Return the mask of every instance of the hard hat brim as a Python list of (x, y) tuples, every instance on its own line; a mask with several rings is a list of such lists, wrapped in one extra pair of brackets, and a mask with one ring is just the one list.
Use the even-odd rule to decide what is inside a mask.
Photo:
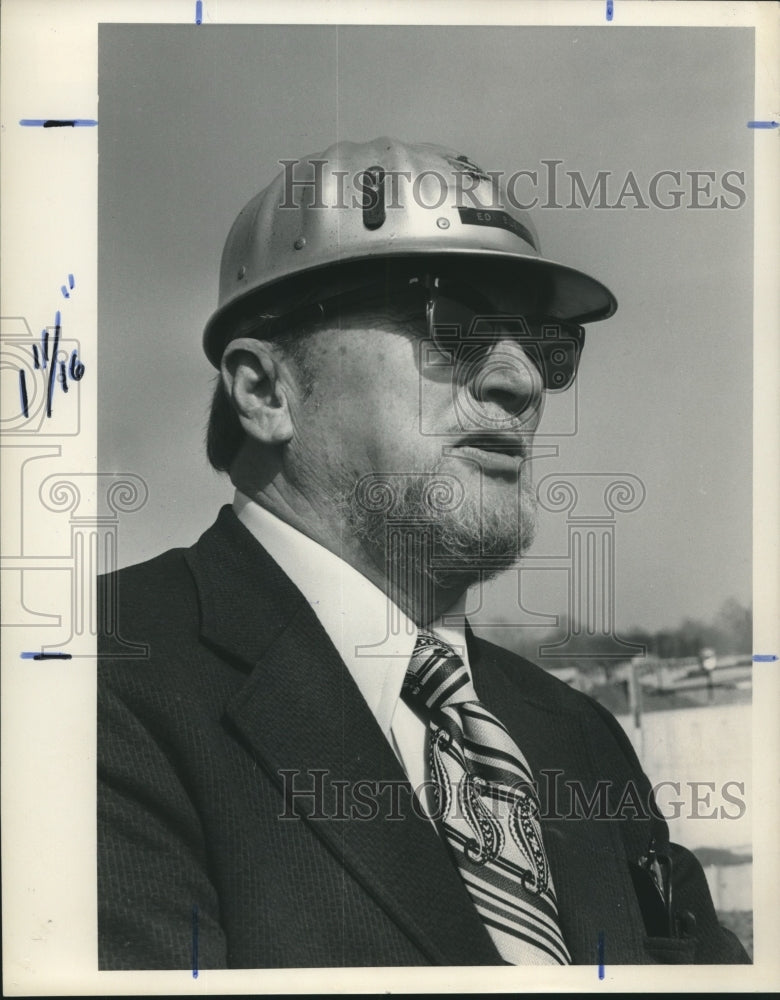
[(287, 312), (302, 302), (315, 301), (312, 296), (329, 292), (344, 280), (354, 283), (361, 280), (360, 275), (381, 275), (383, 268), (389, 273), (400, 267), (426, 273), (445, 274), (454, 267), (467, 265), (476, 282), (481, 274), (506, 283), (520, 282), (543, 286), (545, 315), (552, 319), (582, 324), (610, 318), (617, 310), (617, 300), (610, 290), (599, 281), (576, 269), (542, 257), (490, 250), (452, 248), (441, 253), (407, 251), (381, 256), (344, 258), (315, 266), (258, 286), (251, 287), (217, 309), (208, 320), (203, 335), (204, 350), (213, 367), (219, 368), (224, 350), (238, 323), (252, 312)]

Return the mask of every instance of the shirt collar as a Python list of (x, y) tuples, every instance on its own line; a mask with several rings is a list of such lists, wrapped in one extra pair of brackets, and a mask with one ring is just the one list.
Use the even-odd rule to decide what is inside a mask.
[[(344, 560), (237, 490), (232, 507), (237, 516), (306, 598), (339, 653), (385, 735), (389, 735), (393, 716), (417, 636), (417, 626), (384, 592)], [(446, 614), (446, 625), (440, 618), (427, 628), (454, 647), (468, 668), (468, 657), (465, 638), (464, 596)]]

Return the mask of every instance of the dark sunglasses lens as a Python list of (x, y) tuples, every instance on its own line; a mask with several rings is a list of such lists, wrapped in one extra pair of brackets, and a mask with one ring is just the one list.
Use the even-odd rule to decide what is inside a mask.
[(428, 312), (429, 336), (442, 349), (453, 350), (460, 346), (472, 347), (496, 341), (497, 337), (509, 335), (519, 343), (541, 373), (544, 388), (548, 391), (564, 391), (574, 382), (584, 339), (584, 330), (580, 327), (553, 321), (527, 321), (520, 316), (496, 316), (495, 310), (484, 300), (478, 302), (478, 296), (455, 297), (436, 291), (433, 295)]
[(541, 336), (535, 341), (540, 355), (545, 386), (548, 391), (562, 391), (570, 387), (573, 382), (577, 372), (582, 346), (584, 342), (584, 331), (580, 328), (551, 323), (542, 327)]
[[(468, 341), (474, 334), (474, 321), (480, 316), (480, 310), (478, 306), (440, 293), (435, 293), (429, 308), (429, 332), (438, 342), (450, 344), (459, 341)], [(485, 302), (485, 308), (489, 310), (489, 305)]]

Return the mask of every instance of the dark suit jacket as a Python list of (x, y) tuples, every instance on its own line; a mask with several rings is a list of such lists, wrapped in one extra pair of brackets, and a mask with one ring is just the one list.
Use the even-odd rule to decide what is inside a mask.
[[(404, 773), (342, 661), (301, 594), (227, 507), (192, 549), (173, 551), (100, 580), (106, 633), (100, 642), (98, 768), (99, 968), (103, 969), (219, 968), (502, 964), (441, 841), (429, 821), (415, 814)], [(472, 637), (469, 652), (477, 691), (521, 746), (539, 781), (544, 835), (557, 892), (563, 933), (575, 963), (598, 963), (601, 938), (605, 963), (747, 962), (738, 940), (719, 927), (701, 868), (690, 853), (672, 845), (675, 912), (685, 916), (686, 936), (653, 936), (656, 900), (635, 865), (654, 833), (660, 845), (669, 840), (664, 822), (647, 815), (649, 784), (622, 729), (605, 709), (519, 657)], [(605, 793), (610, 820), (598, 798), (579, 808), (570, 788), (578, 781), (587, 797)], [(319, 781), (322, 798), (295, 794)]]

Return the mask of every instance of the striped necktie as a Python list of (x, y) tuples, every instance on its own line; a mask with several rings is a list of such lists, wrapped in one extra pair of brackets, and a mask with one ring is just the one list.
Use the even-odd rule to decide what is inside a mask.
[(564, 965), (572, 963), (559, 926), (555, 894), (538, 820), (539, 805), (529, 765), (503, 725), (478, 700), (467, 667), (451, 647), (421, 629), (404, 682), (401, 697), (428, 717), (430, 774), (436, 797), (436, 816), (467, 889), (502, 958), (509, 964)]

